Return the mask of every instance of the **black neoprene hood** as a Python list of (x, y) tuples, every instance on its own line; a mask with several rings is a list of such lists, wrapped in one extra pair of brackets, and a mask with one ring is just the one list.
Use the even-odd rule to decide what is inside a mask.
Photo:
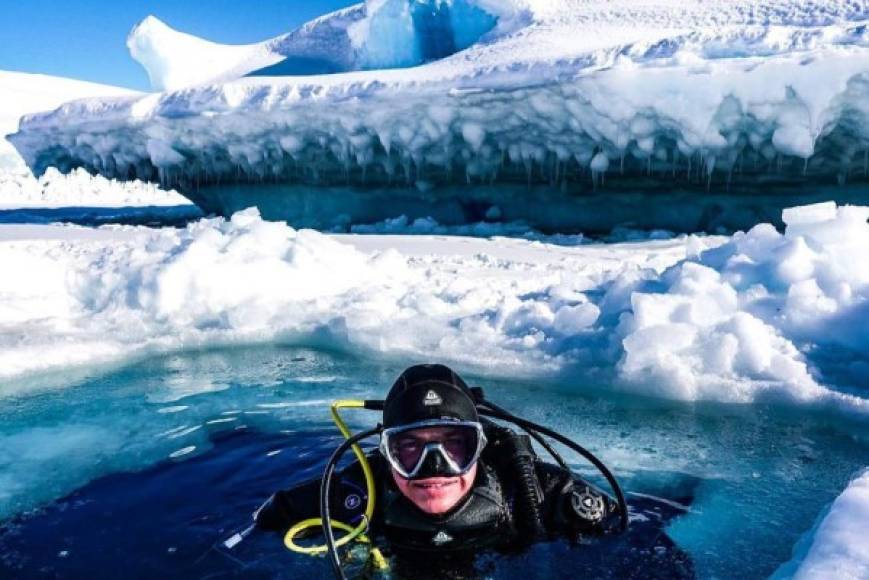
[(474, 397), (469, 387), (454, 371), (442, 364), (423, 364), (410, 367), (403, 372), (395, 382), (386, 397), (383, 414), (383, 424), (386, 429), (432, 419), (449, 419), (478, 422), (479, 418), (474, 401)]

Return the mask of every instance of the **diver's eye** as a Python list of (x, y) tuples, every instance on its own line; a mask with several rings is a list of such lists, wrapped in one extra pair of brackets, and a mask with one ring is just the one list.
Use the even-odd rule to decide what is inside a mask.
[(462, 463), (466, 460), (469, 453), (468, 450), (468, 442), (466, 438), (459, 436), (455, 437), (451, 437), (442, 442), (445, 450), (453, 459)]
[(396, 449), (400, 451), (412, 451), (418, 449), (422, 446), (420, 442), (414, 439), (405, 439), (397, 442), (396, 445)]
[(414, 465), (417, 463), (421, 456), (424, 448), (424, 442), (411, 437), (404, 437), (397, 440), (392, 447), (392, 451), (404, 468), (408, 470), (412, 470)]

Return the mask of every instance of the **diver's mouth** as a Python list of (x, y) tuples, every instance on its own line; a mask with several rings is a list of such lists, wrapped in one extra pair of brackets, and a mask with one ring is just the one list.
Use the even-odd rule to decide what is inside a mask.
[(413, 481), (412, 484), (415, 487), (426, 489), (441, 489), (453, 485), (457, 483), (455, 479), (449, 479), (437, 480), (427, 479), (425, 480)]

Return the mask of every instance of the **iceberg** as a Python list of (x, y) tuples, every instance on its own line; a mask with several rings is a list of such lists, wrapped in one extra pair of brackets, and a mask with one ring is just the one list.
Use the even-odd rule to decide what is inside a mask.
[(844, 580), (858, 580), (869, 576), (869, 554), (865, 549), (866, 522), (869, 521), (869, 470), (865, 470), (862, 474), (855, 478), (824, 514), (823, 518), (813, 531), (805, 536), (797, 546), (794, 559), (781, 567), (772, 577), (773, 580), (807, 580), (833, 578)]
[(153, 88), (159, 91), (174, 91), (192, 86), (230, 81), (245, 76), (298, 76), (345, 72), (358, 70), (409, 67), (446, 57), (473, 45), (500, 22), (502, 28), (516, 16), (517, 10), (510, 2), (475, 2), (471, 0), (372, 0), (316, 19), (289, 33), (263, 42), (246, 45), (221, 45), (173, 29), (154, 16), (147, 17), (129, 32), (127, 43), (131, 56), (146, 69)]
[(246, 47), (223, 47), (173, 31), (149, 18), (131, 33), (129, 46), (162, 93), (80, 101), (25, 118), (11, 140), (37, 175), (52, 166), (64, 172), (80, 167), (111, 178), (152, 181), (176, 188), (207, 211), (227, 215), (255, 204), (265, 217), (287, 219), (295, 225), (325, 227), (339, 213), (354, 223), (383, 221), (404, 214), (411, 220), (430, 216), (446, 226), (477, 221), (496, 205), (505, 221), (524, 221), (543, 230), (609, 229), (622, 223), (684, 231), (746, 228), (766, 220), (779, 226), (782, 208), (832, 199), (840, 203), (866, 204), (866, 188), (848, 185), (864, 181), (869, 170), (869, 48), (866, 1), (809, 3), (787, 0), (614, 2), (567, 0), (372, 0), (323, 17), (281, 37)]

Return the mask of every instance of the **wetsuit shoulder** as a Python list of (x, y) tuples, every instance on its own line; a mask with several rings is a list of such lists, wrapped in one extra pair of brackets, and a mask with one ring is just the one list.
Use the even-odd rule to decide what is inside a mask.
[(614, 523), (618, 518), (618, 504), (604, 492), (592, 484), (562, 467), (537, 460), (536, 469), (543, 498), (541, 511), (547, 531), (556, 534), (566, 534), (572, 536), (577, 534), (590, 535), (599, 535), (610, 531)]
[[(257, 527), (264, 530), (283, 531), (304, 519), (320, 517), (319, 509), (321, 478), (314, 478), (295, 485), (291, 488), (275, 492), (254, 512), (253, 517)], [(331, 515), (335, 520), (351, 524), (357, 523), (364, 513), (368, 497), (364, 476), (358, 461), (340, 471), (334, 479), (330, 501)], [(369, 455), (369, 461), (377, 480), (382, 469), (384, 459), (376, 452)]]
[[(482, 458), (494, 466), (513, 500), (513, 510), (519, 512), (516, 520), (519, 528), (538, 527), (528, 519), (541, 519), (542, 531), (551, 535), (567, 535), (574, 538), (577, 534), (594, 535), (604, 533), (609, 530), (617, 512), (617, 504), (605, 493), (563, 467), (539, 460), (528, 437), (497, 424), (489, 423), (485, 426), (488, 443)], [(534, 477), (529, 479), (516, 468), (523, 461), (532, 461)], [(527, 503), (530, 497), (536, 497), (537, 507), (529, 510)], [(533, 487), (533, 492), (522, 491), (526, 487)]]

